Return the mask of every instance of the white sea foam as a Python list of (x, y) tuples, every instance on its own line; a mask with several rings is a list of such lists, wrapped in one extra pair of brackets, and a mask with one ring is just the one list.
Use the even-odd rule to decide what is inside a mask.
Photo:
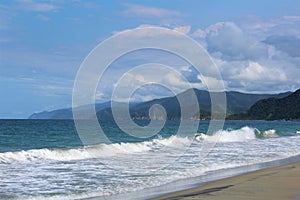
[(241, 142), (243, 141), (256, 139), (256, 133), (255, 135), (256, 129), (246, 126), (242, 128), (237, 130), (221, 130), (217, 131), (214, 135), (210, 136), (209, 135), (201, 134), (196, 136), (196, 140), (202, 140), (212, 142)]
[[(121, 154), (131, 154), (149, 151), (166, 147), (179, 149), (188, 147), (191, 143), (193, 139), (186, 137), (179, 137), (175, 135), (168, 138), (159, 137), (155, 139), (148, 141), (132, 143), (125, 143), (103, 144), (70, 149), (36, 149), (24, 151), (8, 152), (0, 153), (0, 163), (25, 162), (39, 160), (52, 160), (63, 161), (80, 160), (98, 158), (105, 158)], [(201, 133), (195, 135), (195, 139), (199, 141), (216, 142), (240, 142), (262, 138), (269, 138), (278, 137), (275, 130), (272, 129), (262, 132), (257, 129), (246, 126), (236, 130), (220, 130), (211, 136)]]
[(187, 138), (189, 137), (183, 137), (185, 138), (174, 136), (172, 136), (168, 138), (155, 139), (154, 138), (153, 143), (156, 144), (172, 147), (184, 147), (190, 144), (191, 143), (191, 139)]
[[(101, 144), (90, 146), (78, 148), (68, 149), (37, 149), (24, 151), (8, 152), (0, 153), (0, 163), (24, 162), (28, 161), (43, 160), (50, 160), (65, 161), (89, 159), (98, 158), (104, 158), (121, 154), (131, 154), (150, 151), (154, 149), (157, 149), (165, 147), (174, 148), (185, 148), (191, 144), (192, 139), (187, 137), (182, 137), (172, 136), (168, 138), (164, 138), (160, 137), (149, 141), (132, 143), (123, 143), (105, 144)], [(218, 130), (215, 134), (211, 136), (203, 134), (196, 134), (195, 139), (199, 141), (218, 142), (241, 142), (249, 140), (253, 140), (259, 138), (266, 138), (277, 137), (276, 130), (268, 130), (264, 132), (261, 132), (257, 129), (246, 126), (236, 130)]]
[(261, 133), (262, 136), (266, 138), (269, 138), (278, 137), (277, 133), (276, 135), (276, 130), (272, 129), (268, 130), (264, 132)]
[(154, 148), (158, 148), (166, 146), (169, 147), (185, 147), (192, 141), (186, 137), (187, 138), (181, 138), (176, 136), (172, 136), (168, 138), (155, 139), (150, 141), (131, 143), (123, 143), (105, 144), (101, 144), (90, 146), (78, 148), (68, 149), (37, 149), (24, 151), (8, 152), (0, 153), (0, 163), (9, 163), (18, 161), (21, 162), (40, 160), (51, 160), (64, 161), (79, 160), (97, 158), (103, 158), (112, 156), (120, 154), (130, 154), (149, 151)]
[(272, 129), (262, 132), (255, 128), (251, 128), (251, 127), (246, 126), (236, 130), (220, 130), (211, 136), (203, 134), (204, 133), (196, 134), (195, 139), (199, 141), (219, 142), (241, 142), (249, 140), (252, 140), (260, 138), (269, 138), (278, 137), (277, 133), (276, 135), (276, 130)]

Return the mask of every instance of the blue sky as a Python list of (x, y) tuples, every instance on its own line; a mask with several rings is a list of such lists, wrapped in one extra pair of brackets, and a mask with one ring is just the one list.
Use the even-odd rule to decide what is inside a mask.
[[(219, 68), (227, 90), (235, 90), (245, 92), (272, 93), (298, 89), (300, 85), (299, 75), (300, 69), (300, 1), (284, 0), (279, 1), (263, 0), (246, 1), (232, 0), (223, 0), (201, 1), (197, 0), (183, 1), (176, 0), (154, 1), (117, 1), (45, 0), (41, 1), (25, 0), (0, 1), (0, 118), (26, 118), (34, 112), (49, 110), (71, 106), (73, 83), (78, 69), (83, 60), (98, 43), (120, 31), (148, 25), (160, 26), (180, 31), (188, 35), (203, 45), (210, 54)], [(175, 59), (168, 59), (173, 61), (170, 65), (177, 65), (178, 69), (192, 82), (197, 82), (197, 74), (185, 63), (181, 63)], [(120, 60), (119, 64), (123, 66), (159, 58), (166, 59), (171, 57), (151, 52), (147, 58), (143, 57), (143, 52), (137, 56), (140, 60)], [(148, 89), (143, 90), (137, 100), (146, 100), (167, 94), (160, 88)], [(109, 92), (112, 88), (114, 83), (108, 79), (105, 82), (107, 88), (99, 92), (98, 101), (105, 101), (109, 99)], [(121, 72), (118, 68), (110, 70), (111, 76)]]

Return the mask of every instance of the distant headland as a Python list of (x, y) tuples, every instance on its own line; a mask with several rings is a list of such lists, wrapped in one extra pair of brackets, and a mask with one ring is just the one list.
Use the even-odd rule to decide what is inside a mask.
[[(276, 94), (260, 94), (244, 93), (233, 91), (225, 91), (227, 104), (226, 113), (227, 113), (226, 118), (232, 120), (295, 120), (300, 119), (300, 88), (296, 92), (287, 92)], [(211, 119), (211, 103), (210, 94), (208, 91), (195, 89), (189, 89), (175, 96), (151, 100), (146, 102), (134, 103), (130, 105), (130, 114), (132, 119), (143, 120), (150, 119), (149, 110), (153, 104), (160, 104), (166, 109), (166, 116), (163, 117), (169, 120), (181, 120), (180, 106), (177, 98), (179, 97), (185, 101), (189, 101), (193, 91), (197, 98), (200, 109), (200, 112), (191, 113), (185, 118), (196, 120), (204, 120)], [(71, 108), (66, 108), (57, 110), (41, 112), (32, 114), (28, 119), (72, 119), (73, 117)], [(107, 102), (95, 104), (98, 119), (103, 121), (108, 120), (113, 120), (113, 118), (110, 101)], [(85, 111), (85, 106), (77, 108), (83, 112)], [(123, 103), (114, 103), (119, 106), (127, 106)], [(164, 116), (155, 116), (159, 119)]]

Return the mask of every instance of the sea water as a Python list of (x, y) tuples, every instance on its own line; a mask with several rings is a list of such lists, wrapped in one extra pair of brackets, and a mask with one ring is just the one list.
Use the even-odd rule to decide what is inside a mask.
[[(72, 120), (0, 120), (0, 199), (77, 199), (93, 197), (102, 198), (121, 199), (128, 194), (136, 192), (139, 199), (145, 199), (155, 195), (149, 193), (149, 188), (156, 188), (170, 183), (181, 182), (185, 184), (197, 177), (204, 177), (210, 174), (222, 174), (234, 169), (246, 172), (250, 168), (240, 168), (298, 156), (300, 152), (300, 121), (226, 121), (224, 127), (209, 135), (205, 135), (210, 121), (193, 121), (199, 125), (198, 131), (191, 135), (176, 135), (180, 121), (168, 121), (160, 132), (148, 138), (139, 138), (123, 133), (115, 124), (104, 121), (101, 125), (107, 137), (112, 143), (99, 143), (91, 145), (83, 145)], [(147, 125), (148, 121), (138, 121), (138, 125)]]

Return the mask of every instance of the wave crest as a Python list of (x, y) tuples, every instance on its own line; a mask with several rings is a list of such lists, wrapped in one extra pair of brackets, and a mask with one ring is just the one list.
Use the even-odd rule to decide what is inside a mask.
[[(40, 149), (27, 150), (12, 152), (6, 152), (0, 153), (0, 163), (27, 162), (39, 160), (46, 160), (65, 161), (80, 160), (98, 158), (105, 158), (122, 154), (131, 154), (150, 151), (157, 151), (164, 147), (180, 150), (184, 149), (191, 144), (193, 138), (184, 137), (178, 137), (175, 135), (168, 138), (164, 138), (160, 137), (149, 141), (130, 143), (101, 144), (77, 148), (67, 149), (46, 149), (48, 148)], [(275, 130), (269, 130), (261, 132), (257, 129), (246, 126), (236, 130), (218, 130), (215, 134), (210, 136), (202, 133), (194, 135), (197, 141), (220, 142), (241, 142), (256, 139), (278, 137)]]
[(142, 152), (146, 152), (152, 150), (158, 149), (164, 147), (176, 148), (181, 147), (185, 147), (190, 144), (192, 140), (188, 138), (183, 138), (175, 136), (172, 136), (168, 138), (163, 138), (155, 139), (148, 141), (132, 143), (123, 143), (105, 144), (101, 144), (83, 147), (79, 148), (65, 149), (46, 149), (48, 148), (40, 149), (27, 150), (12, 152), (6, 152), (0, 153), (0, 163), (24, 162), (28, 161), (43, 160), (48, 160), (65, 161), (78, 160), (98, 158), (104, 158), (121, 154), (130, 154)]
[(210, 136), (202, 133), (198, 134), (196, 134), (195, 139), (199, 141), (219, 142), (240, 142), (262, 138), (269, 138), (278, 137), (277, 133), (276, 135), (276, 130), (273, 130), (273, 129), (262, 132), (255, 128), (251, 128), (251, 127), (246, 126), (236, 130), (220, 130), (218, 131), (214, 134)]

